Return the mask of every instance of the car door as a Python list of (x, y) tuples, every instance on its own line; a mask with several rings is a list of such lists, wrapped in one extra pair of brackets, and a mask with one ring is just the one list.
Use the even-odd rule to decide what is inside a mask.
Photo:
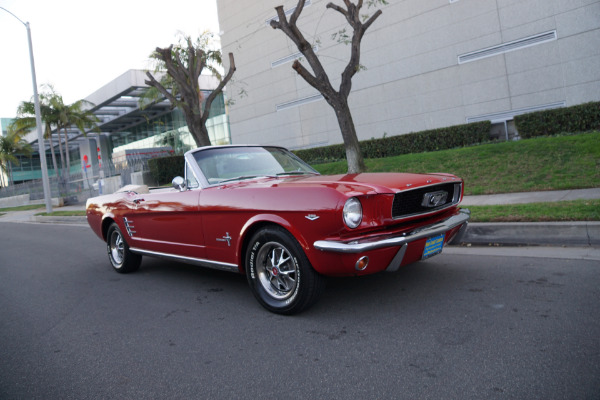
[(205, 258), (204, 237), (202, 230), (202, 217), (199, 211), (199, 200), (201, 189), (197, 188), (182, 191), (172, 188), (166, 189), (157, 189), (145, 194), (137, 194), (133, 196), (131, 208), (125, 217), (124, 223), (132, 239), (131, 247), (135, 247), (160, 254), (199, 258)]
[(202, 194), (200, 207), (204, 216), (202, 220), (206, 243), (206, 257), (211, 260), (218, 262), (237, 264), (238, 258), (236, 251), (238, 249), (239, 235), (245, 221), (247, 221), (247, 216), (242, 207), (236, 206), (234, 202), (247, 202), (243, 192), (228, 188), (208, 188)]

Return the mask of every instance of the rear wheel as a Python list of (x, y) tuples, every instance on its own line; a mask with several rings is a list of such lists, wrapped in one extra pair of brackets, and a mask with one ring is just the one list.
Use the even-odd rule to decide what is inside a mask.
[(107, 234), (107, 251), (111, 264), (116, 271), (120, 273), (127, 273), (136, 271), (140, 267), (142, 256), (131, 252), (128, 245), (125, 240), (123, 235), (116, 223), (113, 223), (109, 228)]
[(248, 281), (253, 293), (259, 302), (268, 310), (280, 314), (293, 314), (303, 311), (314, 303), (319, 297), (323, 291), (325, 282), (323, 277), (314, 270), (295, 238), (281, 227), (269, 227), (257, 232), (252, 238), (246, 254), (246, 269)]

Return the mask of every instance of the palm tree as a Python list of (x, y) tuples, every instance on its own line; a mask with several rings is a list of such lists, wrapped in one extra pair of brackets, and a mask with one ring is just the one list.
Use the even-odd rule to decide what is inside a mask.
[(0, 168), (7, 176), (7, 180), (6, 185), (1, 175), (0, 183), (4, 186), (8, 186), (10, 180), (11, 164), (19, 165), (19, 160), (16, 154), (30, 156), (32, 153), (32, 149), (29, 143), (26, 142), (22, 137), (22, 133), (14, 129), (9, 126), (7, 135), (5, 136), (0, 135)]
[[(50, 99), (55, 95), (53, 92), (47, 93), (44, 92), (39, 94), (40, 104), (40, 111), (43, 123), (44, 138), (49, 140), (53, 166), (57, 179), (61, 178), (60, 170), (58, 167), (52, 139), (52, 131), (58, 120), (58, 114), (54, 108), (50, 106)], [(30, 131), (36, 128), (35, 107), (33, 101), (22, 101), (17, 110), (17, 119), (10, 125), (16, 130), (24, 132)]]
[(57, 95), (52, 99), (51, 103), (58, 112), (57, 130), (59, 135), (59, 144), (60, 142), (60, 132), (63, 130), (65, 141), (66, 175), (68, 179), (70, 172), (70, 161), (68, 135), (67, 129), (74, 126), (87, 137), (87, 131), (93, 130), (99, 132), (98, 124), (99, 120), (90, 110), (93, 104), (85, 100), (79, 100), (69, 105), (63, 105), (62, 97)]
[[(74, 126), (86, 136), (89, 130), (98, 131), (98, 119), (90, 110), (92, 103), (84, 100), (77, 101), (70, 105), (66, 105), (60, 95), (50, 85), (46, 85), (47, 92), (40, 94), (40, 110), (44, 126), (45, 138), (49, 139), (54, 169), (61, 186), (61, 194), (66, 194), (66, 185), (70, 172), (70, 161), (68, 135), (67, 129)], [(13, 123), (15, 129), (24, 130), (30, 130), (36, 127), (34, 102), (22, 102), (17, 111), (17, 118)], [(59, 170), (52, 140), (54, 128), (56, 129), (61, 165)], [(64, 149), (60, 134), (64, 134)]]

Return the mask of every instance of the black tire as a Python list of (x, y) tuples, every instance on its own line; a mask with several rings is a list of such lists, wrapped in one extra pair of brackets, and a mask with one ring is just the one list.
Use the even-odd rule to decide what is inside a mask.
[(116, 223), (112, 223), (107, 232), (107, 250), (109, 259), (114, 269), (120, 273), (129, 273), (138, 270), (141, 264), (142, 256), (131, 252), (127, 243), (121, 231)]
[(254, 234), (249, 243), (245, 259), (246, 274), (251, 290), (261, 305), (271, 312), (289, 315), (301, 312), (316, 302), (325, 288), (325, 279), (313, 269), (303, 250), (293, 236), (283, 228), (273, 226), (261, 230)]

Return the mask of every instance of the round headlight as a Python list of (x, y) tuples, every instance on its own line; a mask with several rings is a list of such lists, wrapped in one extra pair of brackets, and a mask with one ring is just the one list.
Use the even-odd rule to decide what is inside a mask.
[(343, 215), (344, 221), (347, 226), (352, 229), (358, 227), (362, 220), (362, 207), (360, 202), (357, 198), (353, 197), (346, 201), (343, 210)]

